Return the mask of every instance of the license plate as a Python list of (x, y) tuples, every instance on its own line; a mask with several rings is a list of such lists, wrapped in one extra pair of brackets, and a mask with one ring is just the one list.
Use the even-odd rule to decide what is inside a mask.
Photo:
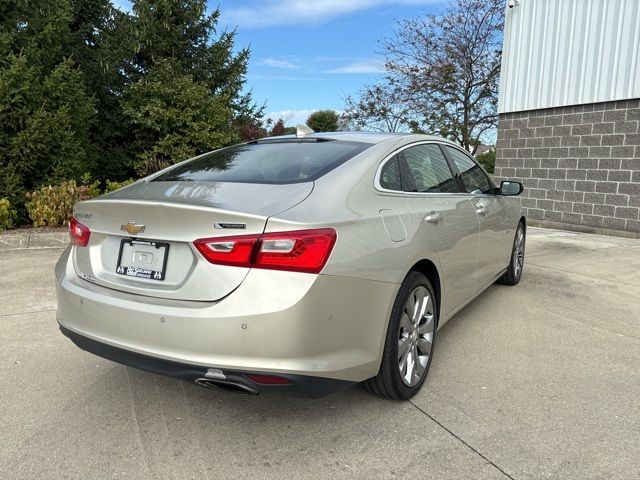
[(166, 266), (169, 249), (169, 243), (141, 240), (125, 239), (121, 241), (118, 260), (116, 269), (116, 273), (121, 275), (160, 281), (165, 280)]

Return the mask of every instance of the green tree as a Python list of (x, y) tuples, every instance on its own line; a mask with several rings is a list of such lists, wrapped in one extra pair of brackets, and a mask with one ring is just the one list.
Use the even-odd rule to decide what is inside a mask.
[[(133, 15), (135, 53), (133, 57), (131, 77), (133, 81), (125, 90), (123, 104), (137, 156), (136, 171), (149, 173), (162, 165), (175, 163), (191, 155), (234, 143), (240, 139), (235, 124), (250, 125), (252, 120), (260, 117), (262, 110), (252, 103), (251, 95), (243, 93), (249, 51), (245, 48), (234, 54), (235, 32), (223, 32), (215, 39), (216, 27), (220, 12), (206, 13), (206, 0), (134, 0)], [(177, 88), (186, 88), (197, 100), (190, 101)], [(204, 128), (201, 132), (186, 132), (196, 126)], [(144, 120), (136, 109), (150, 116)], [(173, 93), (179, 96), (171, 100)]]
[(135, 51), (134, 65), (137, 73), (143, 75), (150, 70), (157, 61), (168, 58), (175, 60), (183, 73), (192, 75), (195, 81), (204, 82), (213, 94), (219, 95), (229, 101), (238, 116), (261, 114), (262, 110), (254, 105), (250, 93), (243, 93), (250, 51), (247, 47), (234, 52), (236, 31), (223, 31), (215, 38), (217, 32), (216, 28), (220, 15), (219, 8), (207, 15), (207, 0), (134, 0), (133, 7), (135, 18)]
[(495, 169), (496, 150), (493, 148), (485, 153), (476, 156), (476, 159), (489, 173), (493, 174)]
[(21, 220), (25, 218), (23, 193), (44, 183), (66, 178), (78, 177), (84, 169), (92, 148), (89, 138), (89, 130), (95, 115), (93, 101), (86, 92), (82, 74), (68, 56), (71, 37), (69, 26), (71, 10), (68, 0), (29, 0), (21, 2), (11, 1), (2, 4), (0, 21), (0, 197), (7, 197), (17, 209)]
[(24, 193), (45, 184), (65, 179), (77, 179), (88, 170), (101, 179), (124, 180), (135, 172), (147, 173), (195, 154), (246, 139), (264, 136), (262, 109), (255, 105), (250, 94), (243, 92), (250, 50), (235, 48), (235, 31), (216, 32), (219, 10), (207, 14), (207, 0), (133, 0), (133, 12), (127, 14), (115, 8), (110, 0), (0, 0), (0, 197), (7, 197), (25, 220)]
[(240, 139), (232, 124), (233, 111), (223, 97), (212, 95), (203, 83), (195, 81), (191, 75), (181, 74), (179, 66), (169, 59), (155, 63), (148, 77), (128, 87), (123, 100), (124, 114), (136, 131), (135, 146), (139, 152), (135, 168), (140, 175), (147, 175), (172, 164), (200, 153), (239, 141)]
[(69, 27), (71, 31), (71, 56), (82, 72), (87, 90), (93, 95), (95, 102), (96, 120), (90, 129), (90, 140), (99, 154), (90, 159), (93, 176), (102, 179), (127, 178), (133, 174), (130, 158), (137, 154), (132, 149), (121, 105), (121, 100), (125, 87), (129, 84), (135, 46), (133, 18), (113, 6), (111, 0), (70, 0), (72, 13)]
[(317, 132), (331, 132), (338, 131), (340, 119), (338, 113), (332, 110), (322, 110), (312, 113), (308, 118), (306, 124), (313, 130)]

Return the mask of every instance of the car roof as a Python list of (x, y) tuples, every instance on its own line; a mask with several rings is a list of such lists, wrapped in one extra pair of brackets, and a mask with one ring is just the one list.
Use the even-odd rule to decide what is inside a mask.
[[(369, 132), (320, 132), (306, 135), (300, 138), (317, 138), (335, 140), (352, 141), (373, 144), (381, 143), (388, 140), (393, 140), (406, 139), (414, 141), (436, 141), (448, 143), (455, 145), (455, 143), (447, 139), (441, 137), (428, 135), (407, 133), (391, 133)], [(296, 135), (286, 135), (282, 136), (265, 138), (261, 140), (297, 139)]]

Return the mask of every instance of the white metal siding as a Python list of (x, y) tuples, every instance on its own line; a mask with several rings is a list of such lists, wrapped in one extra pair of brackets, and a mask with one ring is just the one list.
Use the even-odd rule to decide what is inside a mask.
[(501, 113), (633, 98), (640, 98), (640, 0), (520, 0), (520, 5), (506, 11), (506, 16), (499, 103), (499, 112)]

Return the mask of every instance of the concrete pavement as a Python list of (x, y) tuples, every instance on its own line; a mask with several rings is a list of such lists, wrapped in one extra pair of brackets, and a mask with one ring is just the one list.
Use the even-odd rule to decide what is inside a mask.
[(55, 319), (53, 267), (61, 249), (0, 251), (0, 478), (59, 479), (228, 479), (342, 478), (535, 479), (638, 479), (640, 473), (640, 241), (530, 228), (525, 275), (519, 287), (493, 286), (439, 330), (434, 360), (424, 389), (410, 402), (391, 402), (371, 396), (358, 387), (318, 400), (272, 396), (242, 396), (219, 393), (115, 364), (81, 351), (59, 333)]
[(64, 227), (59, 227), (53, 228), (47, 227), (45, 228), (28, 228), (18, 229), (0, 232), (0, 252), (10, 250), (14, 250), (30, 248), (44, 248), (55, 247), (64, 248), (69, 242), (69, 236), (68, 229)]

